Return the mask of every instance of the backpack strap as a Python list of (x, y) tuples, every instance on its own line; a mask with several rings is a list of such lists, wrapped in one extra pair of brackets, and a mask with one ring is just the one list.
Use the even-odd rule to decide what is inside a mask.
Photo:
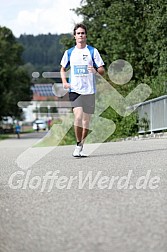
[(70, 64), (70, 60), (71, 54), (75, 47), (75, 46), (67, 50), (68, 60), (68, 61), (65, 68), (67, 68)]
[(98, 67), (95, 62), (94, 57), (94, 47), (93, 47), (89, 45), (86, 47), (89, 49), (93, 63), (93, 67), (97, 69)]
[[(98, 68), (98, 67), (95, 62), (94, 57), (94, 47), (93, 47), (89, 45), (87, 45), (87, 47), (90, 52), (93, 63), (93, 67)], [(75, 47), (75, 46), (67, 50), (68, 60), (66, 67), (67, 68), (70, 64), (70, 60), (71, 54)]]

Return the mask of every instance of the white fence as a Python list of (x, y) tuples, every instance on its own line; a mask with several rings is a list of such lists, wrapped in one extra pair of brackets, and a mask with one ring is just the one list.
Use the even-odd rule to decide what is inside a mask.
[(138, 114), (139, 118), (139, 133), (150, 132), (152, 133), (158, 131), (166, 130), (167, 128), (167, 95), (166, 95), (150, 100), (146, 101), (140, 104), (137, 109)]

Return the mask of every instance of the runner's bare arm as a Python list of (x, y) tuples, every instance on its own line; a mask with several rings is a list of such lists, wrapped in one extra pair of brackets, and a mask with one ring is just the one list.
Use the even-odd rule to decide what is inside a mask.
[(63, 67), (62, 66), (60, 72), (63, 85), (64, 88), (66, 89), (70, 88), (70, 84), (67, 82), (66, 73), (66, 69)]
[(101, 75), (103, 75), (105, 71), (105, 70), (103, 66), (99, 66), (101, 67), (97, 68), (97, 72)]

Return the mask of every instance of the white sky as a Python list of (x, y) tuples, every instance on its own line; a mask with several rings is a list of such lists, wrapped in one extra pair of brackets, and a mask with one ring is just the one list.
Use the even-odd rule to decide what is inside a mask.
[(22, 34), (32, 34), (34, 35), (51, 33), (52, 34), (71, 33), (73, 29), (74, 24), (78, 22), (82, 21), (82, 17), (78, 17), (73, 11), (70, 11), (71, 8), (75, 8), (80, 7), (81, 0), (0, 0), (0, 26), (2, 27), (4, 26), (8, 28), (13, 32), (14, 36), (18, 37)]

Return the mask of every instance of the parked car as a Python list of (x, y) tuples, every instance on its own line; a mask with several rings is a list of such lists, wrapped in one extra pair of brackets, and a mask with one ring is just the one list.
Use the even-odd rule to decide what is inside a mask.
[(46, 130), (47, 129), (47, 125), (45, 121), (46, 120), (40, 119), (38, 119), (34, 121), (33, 126), (33, 130), (37, 130), (35, 131), (42, 130)]

